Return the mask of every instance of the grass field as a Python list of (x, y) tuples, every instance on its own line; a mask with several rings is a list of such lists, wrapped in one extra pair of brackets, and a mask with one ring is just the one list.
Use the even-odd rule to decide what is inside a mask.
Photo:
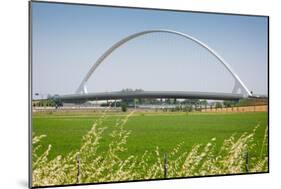
[[(255, 127), (259, 125), (255, 135), (256, 148), (249, 151), (251, 157), (258, 156), (257, 150), (259, 150), (263, 140), (265, 128), (267, 127), (267, 112), (230, 113), (142, 113), (136, 112), (130, 118), (123, 128), (131, 132), (126, 145), (127, 150), (120, 155), (125, 158), (131, 155), (141, 155), (146, 151), (154, 151), (158, 145), (160, 154), (168, 153), (179, 144), (183, 142), (183, 146), (182, 150), (189, 151), (194, 144), (205, 144), (213, 138), (216, 138), (216, 144), (219, 148), (224, 140), (234, 134), (238, 136), (245, 132), (252, 132)], [(48, 136), (42, 140), (42, 151), (48, 147), (48, 144), (52, 144), (52, 149), (49, 154), (50, 160), (58, 155), (63, 156), (70, 152), (80, 148), (82, 137), (89, 131), (96, 119), (100, 117), (102, 113), (80, 112), (54, 112), (52, 113), (33, 113), (33, 132), (37, 135), (44, 134)], [(100, 140), (100, 151), (106, 151), (111, 140), (109, 136), (117, 120), (129, 113), (107, 113), (102, 126), (107, 127), (104, 133), (104, 137)]]

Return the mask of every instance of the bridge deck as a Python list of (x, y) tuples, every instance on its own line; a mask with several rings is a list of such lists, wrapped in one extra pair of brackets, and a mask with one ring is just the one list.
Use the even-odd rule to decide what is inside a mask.
[(63, 102), (77, 102), (93, 100), (103, 100), (120, 99), (141, 98), (168, 98), (189, 99), (203, 99), (224, 100), (238, 100), (244, 98), (248, 98), (241, 94), (223, 93), (198, 92), (194, 92), (174, 91), (150, 91), (128, 92), (123, 92), (117, 91), (119, 92), (103, 92), (97, 93), (79, 94), (65, 95), (59, 96), (59, 99)]

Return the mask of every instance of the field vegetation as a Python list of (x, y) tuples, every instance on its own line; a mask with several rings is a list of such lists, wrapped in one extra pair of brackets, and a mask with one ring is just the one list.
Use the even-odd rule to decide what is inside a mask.
[(252, 172), (268, 172), (267, 119), (267, 112), (239, 113), (144, 113), (138, 112), (116, 113), (110, 112), (98, 113), (58, 112), (53, 113), (34, 113), (33, 118), (33, 155), (32, 159), (33, 177), (33, 186), (60, 185), (64, 184), (87, 183), (151, 179), (224, 174), (230, 174)]

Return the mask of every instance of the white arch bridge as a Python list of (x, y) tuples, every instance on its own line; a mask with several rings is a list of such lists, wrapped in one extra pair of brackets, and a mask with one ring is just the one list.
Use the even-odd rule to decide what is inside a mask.
[[(205, 99), (228, 100), (238, 100), (244, 98), (265, 98), (260, 96), (254, 96), (227, 62), (214, 50), (206, 44), (192, 36), (179, 32), (171, 30), (161, 29), (154, 30), (148, 30), (132, 34), (122, 39), (113, 45), (99, 57), (90, 69), (86, 75), (83, 79), (77, 90), (75, 94), (68, 95), (64, 95), (57, 97), (63, 102), (81, 102), (91, 100), (104, 100), (115, 99), (138, 98), (175, 98), (198, 99)], [(201, 92), (169, 91), (153, 91), (123, 92), (120, 91), (116, 92), (92, 93), (88, 93), (86, 86), (87, 82), (94, 72), (103, 61), (114, 51), (124, 44), (133, 39), (141, 36), (150, 34), (152, 33), (168, 33), (174, 35), (180, 36), (184, 39), (191, 40), (205, 49), (215, 57), (218, 61), (229, 73), (233, 77), (235, 82), (231, 93)]]

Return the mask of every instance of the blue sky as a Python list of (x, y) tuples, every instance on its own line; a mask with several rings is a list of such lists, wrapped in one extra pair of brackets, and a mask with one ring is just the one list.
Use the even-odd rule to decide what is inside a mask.
[[(267, 17), (243, 16), (164, 11), (104, 7), (42, 3), (32, 2), (33, 64), (33, 93), (48, 94), (69, 94), (75, 92), (86, 73), (103, 52), (116, 42), (129, 35), (140, 31), (152, 29), (172, 29), (193, 36), (207, 44), (221, 55), (233, 68), (249, 89), (258, 94), (267, 94), (267, 74), (268, 70), (267, 63)], [(87, 85), (89, 92), (116, 91), (125, 88), (141, 88), (145, 90), (182, 91), (230, 92), (233, 87), (233, 79), (230, 75), (218, 61), (204, 49), (192, 42), (171, 34), (152, 34), (132, 40), (113, 53), (96, 71), (92, 76)]]

